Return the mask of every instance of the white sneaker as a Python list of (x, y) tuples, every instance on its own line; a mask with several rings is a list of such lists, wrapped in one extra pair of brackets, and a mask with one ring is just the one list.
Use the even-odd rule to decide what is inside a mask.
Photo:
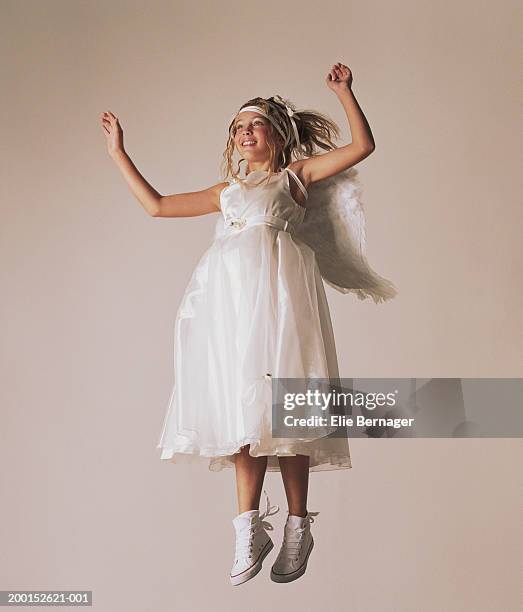
[(309, 556), (313, 548), (314, 542), (310, 529), (310, 524), (314, 522), (314, 516), (318, 516), (319, 512), (308, 512), (306, 517), (302, 517), (291, 515), (288, 516), (284, 531), (284, 539), (278, 556), (271, 569), (271, 578), (274, 582), (283, 583), (290, 582), (298, 578), (305, 573)]
[(250, 510), (239, 515), (232, 521), (236, 531), (236, 544), (235, 559), (230, 574), (231, 585), (239, 585), (254, 577), (261, 570), (263, 561), (274, 545), (266, 530), (273, 530), (273, 525), (262, 519), (275, 514), (280, 510), (278, 505), (271, 507), (266, 491), (264, 490), (266, 501), (266, 510), (260, 515), (259, 510)]

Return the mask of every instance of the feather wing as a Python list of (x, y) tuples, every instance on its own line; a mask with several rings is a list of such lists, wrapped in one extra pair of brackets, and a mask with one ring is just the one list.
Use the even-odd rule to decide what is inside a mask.
[(377, 303), (391, 299), (397, 295), (397, 290), (392, 282), (376, 273), (371, 267), (366, 258), (366, 224), (362, 198), (362, 190), (358, 171), (353, 167), (328, 178), (314, 183), (308, 189), (307, 209), (303, 221), (295, 231), (294, 235), (314, 250), (321, 275), (326, 283), (342, 293), (355, 293), (359, 299), (371, 298)]

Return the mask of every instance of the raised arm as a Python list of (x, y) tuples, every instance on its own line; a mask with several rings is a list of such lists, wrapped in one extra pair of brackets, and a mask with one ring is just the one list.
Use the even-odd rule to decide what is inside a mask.
[(131, 192), (150, 216), (157, 217), (188, 217), (202, 215), (220, 211), (220, 192), (228, 183), (219, 183), (201, 191), (191, 192), (169, 195), (162, 195), (151, 186), (140, 173), (124, 149), (123, 140), (123, 131), (117, 117), (109, 111), (101, 114), (102, 126), (106, 139), (107, 149), (109, 154), (121, 172)]
[(352, 77), (350, 69), (344, 65), (340, 63), (334, 65), (326, 78), (326, 85), (336, 93), (344, 109), (348, 119), (352, 142), (346, 145), (325, 153), (294, 162), (292, 168), (303, 180), (306, 186), (317, 181), (330, 177), (351, 167), (370, 155), (375, 150), (375, 144), (370, 127), (351, 89)]

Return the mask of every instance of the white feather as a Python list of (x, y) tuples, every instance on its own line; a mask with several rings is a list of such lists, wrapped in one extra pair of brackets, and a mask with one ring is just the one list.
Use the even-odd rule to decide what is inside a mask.
[(314, 250), (321, 274), (326, 283), (342, 293), (355, 293), (360, 300), (370, 297), (377, 303), (390, 299), (397, 295), (397, 291), (392, 282), (376, 273), (370, 266), (366, 258), (366, 224), (362, 198), (362, 191), (358, 171), (353, 167), (326, 179), (314, 183), (308, 188), (307, 210), (303, 221), (293, 234)]

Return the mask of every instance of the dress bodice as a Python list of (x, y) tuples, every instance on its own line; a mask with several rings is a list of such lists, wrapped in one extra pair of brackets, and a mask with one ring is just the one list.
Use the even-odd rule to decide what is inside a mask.
[(229, 185), (223, 189), (220, 195), (221, 209), (225, 222), (232, 222), (241, 225), (251, 219), (267, 216), (279, 218), (295, 227), (302, 222), (307, 208), (298, 204), (292, 196), (289, 179), (290, 173), (307, 199), (307, 191), (299, 179), (288, 167), (280, 172), (271, 176), (268, 183), (266, 179), (267, 171), (263, 170), (251, 171), (243, 181), (232, 179)]

